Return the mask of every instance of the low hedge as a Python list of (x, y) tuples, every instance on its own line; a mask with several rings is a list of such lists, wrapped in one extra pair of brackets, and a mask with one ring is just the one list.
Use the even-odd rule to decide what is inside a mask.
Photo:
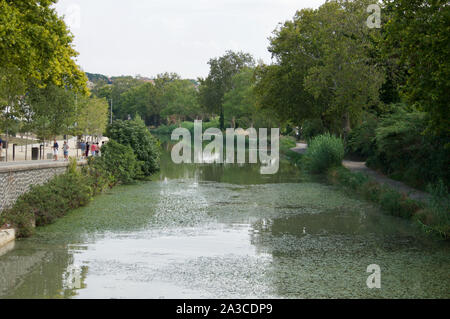
[(383, 210), (391, 215), (406, 218), (413, 219), (421, 225), (427, 233), (433, 234), (445, 239), (450, 239), (450, 199), (448, 191), (443, 182), (430, 189), (431, 198), (429, 202), (423, 203), (410, 199), (407, 195), (399, 192), (388, 186), (380, 184), (361, 173), (355, 173), (341, 166), (329, 169), (327, 173), (328, 181), (343, 187), (359, 194), (368, 200), (378, 204)]

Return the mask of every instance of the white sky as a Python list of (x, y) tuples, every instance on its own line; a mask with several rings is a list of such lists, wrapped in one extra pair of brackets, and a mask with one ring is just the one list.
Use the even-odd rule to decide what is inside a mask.
[(80, 54), (77, 60), (85, 72), (98, 73), (112, 76), (125, 75), (138, 75), (152, 77), (163, 72), (176, 72), (184, 78), (206, 77), (210, 67), (206, 64), (210, 58), (220, 56), (228, 49), (249, 52), (257, 59), (262, 58), (267, 64), (272, 60), (267, 48), (269, 43), (268, 38), (279, 22), (283, 22), (293, 17), (296, 11), (302, 8), (316, 8), (326, 0), (60, 0), (56, 7), (59, 14), (64, 16), (75, 38), (75, 48)]

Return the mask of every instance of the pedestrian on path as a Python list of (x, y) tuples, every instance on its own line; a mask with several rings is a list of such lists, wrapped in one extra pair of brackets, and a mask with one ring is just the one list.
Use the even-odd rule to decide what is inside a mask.
[(94, 143), (92, 143), (91, 150), (91, 154), (94, 158), (96, 155), (96, 144)]
[(87, 159), (89, 155), (90, 147), (90, 146), (89, 142), (86, 142), (86, 143), (85, 158)]
[(58, 160), (58, 156), (59, 146), (56, 140), (57, 139), (54, 139), (53, 150), (54, 161), (57, 161)]
[(64, 160), (67, 161), (68, 161), (68, 157), (69, 147), (68, 143), (65, 141), (64, 140), (63, 150), (64, 156)]
[(86, 157), (85, 156), (86, 150), (86, 144), (83, 139), (80, 143), (81, 153), (82, 158)]
[(0, 158), (2, 155), (3, 141), (1, 137), (0, 138)]

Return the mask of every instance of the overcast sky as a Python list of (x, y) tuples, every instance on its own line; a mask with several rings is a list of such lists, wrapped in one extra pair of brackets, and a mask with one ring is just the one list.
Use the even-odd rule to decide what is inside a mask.
[(228, 49), (249, 52), (257, 59), (261, 58), (267, 63), (271, 61), (271, 57), (267, 50), (268, 38), (279, 22), (283, 22), (293, 17), (296, 11), (302, 8), (316, 8), (326, 0), (60, 0), (56, 7), (59, 14), (64, 16), (75, 38), (75, 48), (80, 54), (77, 61), (86, 72), (99, 73), (111, 76), (124, 75), (139, 75), (151, 77), (163, 72), (176, 72), (184, 78), (206, 77), (209, 70), (207, 63), (210, 58), (220, 56)]

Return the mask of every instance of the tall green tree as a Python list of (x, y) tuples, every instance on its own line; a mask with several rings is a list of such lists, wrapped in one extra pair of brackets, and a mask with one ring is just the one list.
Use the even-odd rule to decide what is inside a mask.
[(223, 103), (225, 120), (226, 124), (233, 128), (240, 127), (245, 129), (251, 127), (260, 127), (260, 125), (266, 126), (260, 116), (263, 111), (258, 109), (255, 98), (254, 85), (254, 68), (248, 68), (244, 68), (232, 78), (232, 87), (224, 96)]
[(162, 116), (169, 118), (175, 118), (179, 122), (186, 120), (194, 120), (199, 118), (202, 113), (198, 100), (198, 93), (194, 84), (189, 80), (176, 80), (169, 83), (165, 92), (165, 106), (161, 113)]
[(52, 83), (58, 86), (69, 86), (74, 90), (86, 93), (86, 76), (76, 64), (74, 59), (78, 54), (72, 47), (73, 36), (62, 19), (57, 14), (53, 6), (56, 0), (0, 0), (0, 67), (8, 69), (14, 68), (20, 72), (23, 79), (34, 79), (44, 83)]
[(350, 130), (351, 122), (356, 122), (365, 108), (378, 103), (379, 91), (384, 81), (384, 71), (374, 63), (371, 53), (379, 36), (379, 30), (369, 29), (365, 23), (368, 16), (366, 9), (372, 1), (366, 0), (345, 1), (341, 0), (333, 0), (325, 3), (317, 9), (304, 9), (297, 12), (292, 21), (288, 21), (274, 32), (269, 49), (276, 61), (275, 65), (258, 67), (256, 92), (257, 90), (262, 108), (273, 108), (279, 115), (281, 119), (287, 120), (293, 116), (297, 117), (294, 122), (302, 122), (306, 119), (320, 119), (329, 130), (346, 133)]
[(223, 100), (225, 93), (232, 88), (232, 77), (237, 74), (245, 67), (254, 67), (254, 59), (249, 53), (227, 51), (224, 55), (218, 58), (214, 58), (209, 61), (210, 69), (208, 77), (205, 79), (199, 79), (200, 83), (199, 97), (201, 106), (208, 112), (220, 115), (220, 127), (222, 130), (225, 128), (224, 117)]
[(75, 135), (87, 135), (99, 137), (105, 132), (107, 126), (109, 113), (109, 106), (107, 100), (104, 98), (98, 98), (93, 96), (89, 98), (83, 97), (78, 100), (76, 111), (76, 124), (78, 124), (74, 128)]
[(53, 84), (50, 84), (43, 88), (37, 87), (31, 87), (28, 93), (30, 96), (29, 103), (30, 103), (33, 115), (33, 122), (36, 124), (34, 129), (38, 136), (42, 140), (47, 140), (62, 134), (68, 134), (72, 130), (77, 119), (76, 114), (77, 110), (75, 100), (75, 94), (70, 90), (59, 87)]
[(385, 9), (390, 15), (390, 19), (385, 27), (384, 48), (385, 55), (389, 56), (396, 55), (398, 63), (407, 69), (407, 79), (402, 91), (410, 103), (418, 103), (424, 111), (428, 113), (430, 121), (429, 131), (439, 135), (450, 136), (450, 116), (449, 112), (450, 90), (450, 67), (449, 63), (450, 51), (450, 7), (448, 1), (444, 0), (384, 0)]

